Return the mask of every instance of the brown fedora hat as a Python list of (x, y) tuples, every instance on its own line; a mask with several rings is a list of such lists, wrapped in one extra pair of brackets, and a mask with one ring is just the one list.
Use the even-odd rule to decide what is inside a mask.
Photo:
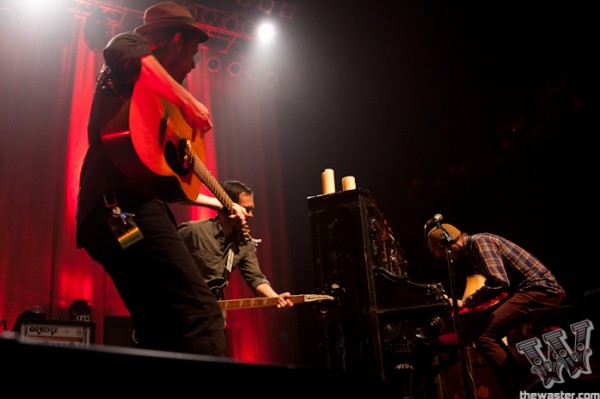
[(188, 8), (171, 1), (165, 1), (157, 4), (146, 9), (143, 18), (144, 24), (134, 29), (134, 33), (144, 34), (150, 31), (166, 27), (178, 27), (187, 28), (197, 32), (200, 38), (200, 42), (205, 42), (209, 37), (207, 33), (201, 29), (200, 25), (194, 18)]

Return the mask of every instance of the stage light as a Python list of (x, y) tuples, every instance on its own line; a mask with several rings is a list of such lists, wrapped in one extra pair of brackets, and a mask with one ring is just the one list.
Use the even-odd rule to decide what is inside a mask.
[(221, 61), (216, 57), (210, 57), (207, 61), (207, 67), (209, 71), (214, 72), (218, 72), (221, 68)]
[(275, 29), (274, 25), (271, 23), (266, 22), (261, 24), (258, 30), (258, 36), (261, 42), (265, 43), (270, 42), (274, 38), (276, 30)]
[(217, 14), (214, 10), (207, 8), (202, 12), (201, 18), (202, 22), (207, 25), (214, 25), (218, 18)]
[(228, 30), (233, 32), (237, 32), (239, 28), (239, 23), (238, 19), (232, 16), (231, 16), (224, 18), (222, 21), (223, 27)]
[(237, 77), (241, 75), (243, 71), (243, 67), (241, 63), (237, 61), (233, 61), (228, 65), (227, 70), (230, 76), (235, 77)]
[(260, 2), (258, 6), (259, 10), (269, 15), (271, 14), (275, 6), (276, 2), (273, 0), (260, 0)]

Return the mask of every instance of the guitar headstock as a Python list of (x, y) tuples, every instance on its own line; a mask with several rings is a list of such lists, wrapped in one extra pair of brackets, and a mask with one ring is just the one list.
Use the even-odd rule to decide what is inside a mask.
[(305, 295), (304, 296), (304, 301), (306, 302), (319, 301), (323, 301), (327, 300), (328, 301), (332, 301), (335, 299), (334, 297), (329, 295), (313, 294), (307, 294)]
[(257, 245), (263, 241), (260, 239), (253, 238), (251, 234), (250, 235), (250, 230), (247, 221), (244, 221), (243, 224), (241, 232), (241, 240), (244, 244), (248, 244), (248, 243), (253, 245), (256, 247)]

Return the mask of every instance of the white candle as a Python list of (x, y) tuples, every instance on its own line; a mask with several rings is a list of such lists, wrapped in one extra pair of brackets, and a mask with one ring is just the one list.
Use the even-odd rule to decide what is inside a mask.
[(327, 168), (322, 173), (322, 193), (325, 194), (330, 194), (335, 192), (335, 184), (334, 173), (333, 169)]
[(356, 185), (355, 178), (354, 176), (346, 176), (342, 178), (342, 187), (343, 191), (356, 189)]

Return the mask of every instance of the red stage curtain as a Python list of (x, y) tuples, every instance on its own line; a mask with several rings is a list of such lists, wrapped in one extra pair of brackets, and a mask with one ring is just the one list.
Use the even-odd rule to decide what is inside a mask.
[[(16, 20), (0, 24), (0, 180), (2, 184), (0, 203), (4, 227), (0, 232), (0, 315), (9, 331), (19, 314), (35, 305), (40, 305), (50, 320), (67, 320), (70, 303), (77, 299), (85, 300), (92, 306), (92, 318), (96, 323), (96, 344), (103, 344), (104, 316), (128, 315), (108, 276), (85, 252), (75, 247), (74, 223), (79, 172), (87, 144), (86, 126), (95, 77), (101, 66), (101, 52), (87, 47), (83, 32), (83, 20), (65, 12), (60, 21), (52, 18), (53, 25), (22, 29)], [(233, 77), (224, 72), (211, 72), (204, 66), (210, 50), (202, 49), (197, 67), (188, 78), (188, 88), (212, 111), (215, 127), (206, 137), (206, 164), (218, 180), (233, 179), (242, 180), (254, 189), (257, 207), (251, 228), (254, 236), (262, 238), (259, 254), (264, 271), (278, 291), (292, 290), (285, 231), (276, 123), (273, 94), (262, 82), (250, 80), (243, 76)], [(228, 331), (231, 358), (260, 363), (297, 363), (296, 328), (292, 310), (265, 309), (231, 311), (228, 315)], [(179, 222), (210, 217), (215, 213), (205, 209), (174, 204), (173, 209)], [(253, 295), (237, 276), (227, 292), (228, 299)]]

